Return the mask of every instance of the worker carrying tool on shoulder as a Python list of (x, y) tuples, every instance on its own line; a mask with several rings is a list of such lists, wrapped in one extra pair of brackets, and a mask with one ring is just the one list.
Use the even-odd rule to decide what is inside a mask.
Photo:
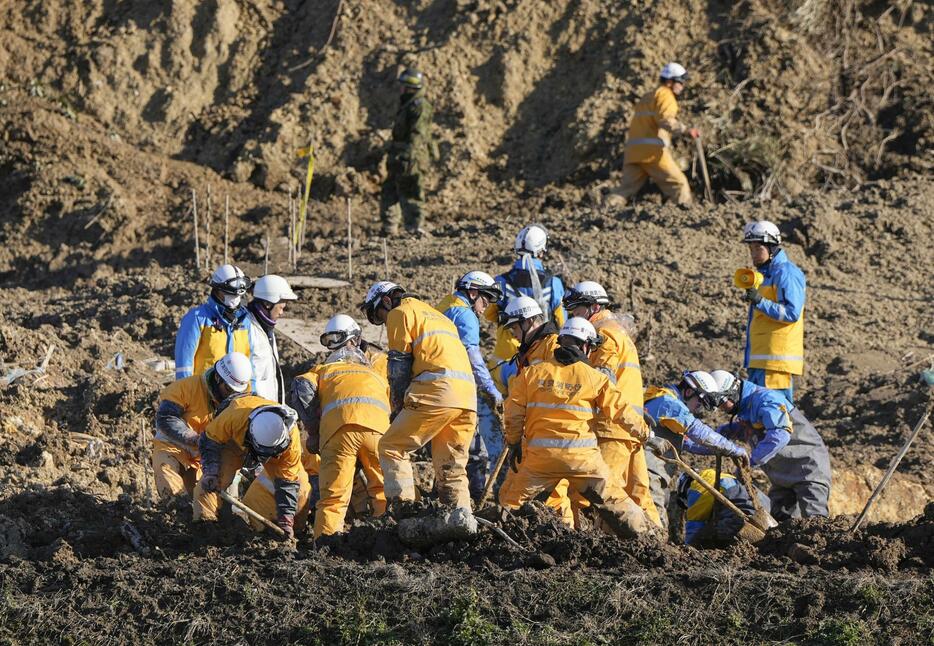
[(334, 324), (334, 316), (325, 328), (344, 328), (322, 334), (321, 343), (333, 351), (325, 361), (293, 380), (290, 403), (298, 412), (307, 433), (307, 449), (321, 457), (319, 476), (320, 500), (317, 505), (314, 527), (314, 537), (342, 532), (352, 492), (357, 462), (362, 465), (374, 517), (382, 515), (386, 507), (382, 473), (379, 465), (378, 442), (390, 425), (389, 385), (385, 377), (376, 370), (359, 347), (359, 326), (345, 324), (346, 315), (336, 315), (342, 318)]
[(454, 516), (475, 531), (466, 471), (468, 449), (476, 429), (477, 391), (470, 361), (454, 324), (434, 308), (406, 292), (404, 288), (392, 282), (380, 281), (371, 286), (362, 305), (369, 322), (376, 325), (386, 324), (389, 354), (388, 368), (392, 422), (379, 444), (379, 455), (387, 500), (415, 500), (415, 490), (412, 466), (408, 455), (430, 442), (435, 476), (435, 488), (442, 503), (464, 511)]
[(424, 176), (428, 169), (429, 157), (437, 161), (440, 157), (437, 145), (431, 134), (433, 109), (425, 94), (423, 73), (417, 70), (410, 68), (403, 71), (397, 80), (400, 88), (400, 104), (396, 114), (387, 156), (387, 178), (382, 184), (380, 196), (380, 209), (383, 236), (394, 235), (398, 232), (399, 216), (398, 211), (401, 207), (405, 229), (411, 234), (418, 236), (424, 235)]
[(502, 409), (503, 397), (493, 380), (480, 349), (480, 317), (490, 305), (501, 300), (502, 290), (490, 275), (480, 271), (472, 271), (465, 274), (456, 282), (454, 292), (446, 296), (437, 307), (456, 327), (471, 364), (478, 394), (478, 430), (471, 444), (467, 467), (471, 496), (475, 500), (481, 497), (492, 462), (496, 461), (503, 449), (502, 432), (496, 419)]
[(771, 501), (771, 512), (776, 520), (815, 516), (829, 516), (828, 504), (831, 485), (831, 468), (828, 450), (818, 432), (799, 410), (790, 403), (781, 392), (764, 388), (724, 370), (717, 370), (711, 373), (717, 384), (716, 402), (721, 411), (733, 416), (732, 422), (718, 427), (718, 432), (729, 438), (739, 438), (749, 443), (753, 450), (749, 458), (751, 466), (761, 468), (769, 478), (771, 485), (768, 495)]
[[(716, 408), (716, 394), (719, 390), (718, 384), (710, 374), (704, 371), (683, 372), (680, 382), (660, 387), (651, 386), (646, 389), (644, 395), (644, 414), (655, 427), (664, 429), (683, 439), (683, 450), (696, 454), (729, 456), (749, 461), (745, 449), (728, 440), (695, 416), (703, 409), (712, 410)], [(659, 469), (654, 464), (656, 479), (652, 479), (652, 496), (658, 509), (668, 509), (670, 484), (677, 470), (674, 466), (665, 465)], [(660, 438), (649, 440), (649, 444), (655, 444), (660, 450), (664, 450), (664, 444)], [(663, 513), (663, 519), (668, 515)]]
[[(643, 412), (643, 384), (638, 354), (634, 342), (622, 323), (610, 310), (611, 302), (605, 289), (597, 282), (585, 281), (577, 284), (566, 293), (562, 303), (570, 316), (583, 318), (591, 322), (602, 341), (587, 355), (592, 366), (605, 374), (621, 392), (626, 402), (640, 416)], [(659, 513), (652, 499), (646, 457), (642, 442), (631, 436), (622, 426), (602, 417), (595, 428), (601, 453), (614, 476), (618, 477), (626, 492), (645, 512), (652, 521), (661, 526)]]
[[(563, 478), (569, 482), (571, 490), (594, 502), (589, 493), (596, 494), (598, 514), (620, 535), (631, 536), (647, 531), (650, 523), (643, 510), (631, 500), (611, 473), (602, 457), (591, 425), (601, 414), (621, 425), (633, 436), (643, 440), (650, 434), (642, 418), (626, 401), (621, 392), (609, 382), (609, 378), (588, 363), (587, 354), (600, 341), (593, 326), (583, 318), (571, 318), (562, 326), (558, 347), (550, 358), (526, 367), (513, 379), (505, 406), (506, 441), (510, 446), (514, 476), (511, 486), (500, 490), (500, 504), (515, 509), (543, 492), (551, 491)], [(601, 509), (613, 517), (608, 519)]]
[(298, 415), (293, 409), (254, 395), (245, 394), (227, 400), (224, 407), (207, 426), (200, 439), (199, 447), (201, 455), (203, 475), (195, 489), (193, 509), (195, 521), (216, 521), (219, 504), (216, 492), (229, 486), (237, 470), (245, 466), (250, 468), (262, 463), (264, 471), (274, 484), (275, 518), (270, 518), (290, 537), (294, 537), (295, 516), (299, 507), (303, 506), (310, 491), (307, 475), (302, 463), (301, 439), (297, 425)]
[(768, 221), (758, 221), (744, 225), (743, 242), (748, 245), (752, 262), (762, 281), (754, 279), (753, 286), (744, 289), (744, 298), (749, 304), (744, 364), (753, 383), (766, 388), (781, 391), (789, 402), (793, 402), (794, 376), (804, 374), (804, 314), (806, 294), (806, 283), (804, 274), (789, 258), (781, 246), (781, 234), (776, 225)]
[(252, 352), (249, 317), (246, 308), (241, 301), (250, 286), (250, 282), (241, 269), (229, 264), (218, 266), (209, 280), (211, 291), (207, 302), (188, 311), (181, 320), (176, 338), (175, 349), (176, 379), (202, 374), (215, 364), (220, 358), (231, 352), (239, 352), (250, 358)]
[(216, 409), (231, 395), (244, 392), (249, 388), (252, 372), (249, 359), (240, 353), (234, 352), (223, 356), (205, 373), (184, 378), (170, 384), (162, 390), (155, 418), (155, 435), (152, 448), (152, 462), (157, 492), (163, 498), (186, 493), (190, 494), (201, 475), (201, 467), (198, 448), (200, 436), (213, 417)]
[(683, 92), (688, 76), (684, 67), (674, 61), (665, 65), (660, 72), (659, 85), (641, 97), (634, 107), (634, 112), (630, 122), (625, 145), (623, 172), (619, 187), (612, 193), (628, 200), (637, 194), (650, 177), (666, 197), (680, 205), (688, 205), (693, 201), (688, 181), (671, 153), (672, 137), (686, 134), (695, 139), (701, 135), (697, 128), (686, 126), (677, 119), (679, 108), (676, 97)]
[(524, 297), (534, 300), (538, 305), (544, 322), (553, 323), (555, 332), (566, 321), (566, 313), (561, 303), (566, 289), (560, 277), (548, 271), (541, 261), (547, 250), (547, 232), (542, 225), (532, 224), (525, 227), (517, 234), (514, 245), (517, 260), (509, 271), (495, 277), (503, 295), (497, 303), (486, 310), (485, 317), (492, 322), (499, 322), (493, 354), (490, 364), (492, 373), (501, 392), (505, 394), (508, 389), (508, 381), (515, 373), (515, 365), (510, 366), (509, 362), (516, 354), (523, 339), (511, 334), (499, 319), (505, 308), (512, 299)]
[(279, 362), (279, 356), (275, 334), (275, 324), (284, 313), (288, 301), (294, 301), (298, 298), (285, 279), (276, 275), (264, 275), (253, 284), (253, 297), (247, 307), (249, 317), (252, 354), (250, 358), (253, 365), (255, 386), (255, 394), (270, 400), (285, 404), (285, 385)]
[[(687, 474), (681, 474), (677, 487), (677, 500), (685, 515), (685, 545), (705, 541), (726, 542), (742, 534), (747, 523), (732, 510), (722, 505), (717, 505), (713, 495), (698, 484)], [(746, 514), (750, 516), (757, 511), (751, 496), (758, 495), (760, 504), (765, 511), (769, 511), (769, 499), (757, 490), (749, 492), (735, 476), (728, 474), (721, 474), (718, 489), (731, 502)], [(701, 478), (712, 486), (716, 477), (716, 470), (711, 467), (700, 472)]]

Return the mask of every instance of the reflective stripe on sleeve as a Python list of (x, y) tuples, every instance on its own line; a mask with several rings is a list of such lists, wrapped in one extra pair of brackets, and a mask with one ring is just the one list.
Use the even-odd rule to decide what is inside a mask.
[(368, 374), (366, 375), (374, 374), (370, 371), (364, 370), (359, 370), (349, 369), (339, 371), (331, 372), (319, 375), (319, 379), (329, 379), (337, 376), (351, 374)]
[(322, 408), (321, 415), (323, 416), (335, 409), (345, 405), (362, 404), (373, 405), (389, 413), (390, 409), (384, 402), (374, 398), (366, 397), (349, 397), (342, 399), (336, 400), (327, 404)]
[(626, 362), (622, 364), (625, 370), (626, 369), (628, 368), (638, 370), (641, 372), (641, 367), (639, 363), (631, 362)]
[(569, 449), (578, 448), (596, 448), (598, 443), (596, 438), (574, 439), (565, 440), (556, 438), (533, 438), (526, 443), (528, 447)]
[(535, 408), (556, 409), (590, 413), (595, 415), (599, 413), (599, 409), (594, 409), (587, 407), (567, 404), (536, 402), (529, 402), (526, 408)]

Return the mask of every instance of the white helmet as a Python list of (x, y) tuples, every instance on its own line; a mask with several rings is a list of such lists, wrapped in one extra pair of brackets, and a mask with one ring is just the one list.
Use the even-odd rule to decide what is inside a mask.
[(290, 433), (298, 418), (296, 412), (289, 407), (276, 405), (272, 406), (262, 406), (253, 411), (249, 417), (249, 425), (246, 438), (250, 447), (259, 458), (266, 459), (277, 456), (287, 449), (290, 443)]
[(352, 339), (356, 338), (359, 339), (362, 335), (362, 331), (360, 327), (352, 317), (344, 314), (337, 314), (327, 321), (324, 331), (319, 340), (322, 345), (331, 350), (335, 350), (344, 346)]
[(500, 325), (507, 326), (538, 316), (543, 316), (543, 312), (538, 302), (531, 298), (526, 296), (509, 299), (504, 311), (500, 315)]
[(743, 231), (743, 243), (757, 242), (769, 245), (781, 245), (781, 234), (777, 226), (769, 221), (762, 220), (745, 224)]
[(541, 225), (533, 224), (525, 227), (519, 232), (516, 238), (514, 248), (518, 254), (529, 253), (534, 257), (538, 257), (545, 251), (547, 242), (547, 232)]
[(253, 373), (251, 361), (244, 354), (237, 352), (232, 352), (225, 355), (214, 364), (214, 368), (217, 374), (234, 392), (241, 393), (245, 391), (249, 385)]
[(717, 383), (714, 379), (711, 374), (705, 371), (691, 371), (683, 373), (680, 385), (682, 392), (686, 388), (692, 389), (697, 395), (703, 405), (707, 408), (713, 410), (716, 406), (716, 395), (719, 391)]
[(266, 275), (261, 277), (254, 283), (253, 294), (255, 298), (275, 304), (283, 300), (298, 300), (297, 296), (291, 288), (285, 278), (277, 275)]
[(580, 317), (570, 317), (563, 325), (558, 336), (569, 336), (583, 342), (598, 345), (600, 342), (600, 337), (598, 336), (594, 327), (587, 319)]
[(376, 311), (383, 296), (390, 295), (397, 291), (406, 291), (402, 287), (397, 284), (390, 281), (378, 281), (370, 287), (361, 306), (365, 314), (367, 319), (371, 324), (379, 325), (382, 323), (375, 317)]
[(739, 394), (741, 382), (733, 373), (725, 370), (714, 370), (711, 375), (716, 384), (717, 388), (716, 402), (718, 406), (727, 399), (731, 400), (735, 403), (739, 403)]
[(475, 289), (487, 298), (490, 302), (497, 302), (501, 300), (503, 296), (503, 291), (492, 277), (487, 273), (480, 271), (470, 271), (462, 276), (456, 283), (455, 288), (465, 292), (470, 289)]
[(610, 303), (607, 293), (601, 285), (593, 281), (583, 281), (573, 286), (566, 294), (563, 299), (563, 304), (566, 309), (570, 310), (582, 305), (590, 305), (594, 304), (607, 305)]
[(672, 80), (683, 83), (687, 80), (688, 76), (686, 69), (681, 65), (675, 62), (669, 62), (661, 68), (660, 77), (663, 80)]
[(250, 280), (239, 267), (234, 266), (230, 264), (225, 264), (216, 268), (210, 278), (210, 286), (228, 294), (241, 296), (245, 294), (250, 285)]

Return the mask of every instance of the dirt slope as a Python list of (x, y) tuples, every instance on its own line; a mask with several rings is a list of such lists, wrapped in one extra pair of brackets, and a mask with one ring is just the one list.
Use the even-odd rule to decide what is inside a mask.
[[(827, 440), (836, 473), (835, 510), (854, 514), (932, 398), (920, 375), (934, 353), (934, 293), (927, 278), (934, 221), (931, 7), (927, 3), (800, 0), (641, 2), (470, 0), (119, 2), (54, 3), (16, 0), (0, 6), (0, 375), (37, 366), (54, 346), (47, 370), (0, 389), (0, 638), (13, 641), (160, 642), (236, 640), (319, 643), (682, 643), (796, 641), (803, 643), (928, 643), (932, 639), (930, 430), (911, 449), (873, 519), (885, 521), (847, 538), (848, 518), (782, 526), (758, 549), (698, 550), (569, 534), (539, 513), (505, 521), (506, 529), (535, 547), (532, 554), (515, 553), (490, 537), (421, 554), (380, 551), (386, 527), (358, 527), (345, 542), (291, 554), (229, 526), (192, 533), (183, 512), (147, 509), (147, 433), (180, 316), (204, 297), (205, 268), (195, 269), (191, 198), (197, 192), (202, 260), (211, 221), (210, 265), (220, 261), (224, 202), (230, 201), (230, 253), (254, 277), (262, 272), (265, 237), (271, 238), (271, 270), (285, 274), (288, 195), (305, 173), (293, 150), (313, 142), (318, 158), (301, 273), (345, 277), (345, 198), (352, 199), (355, 272), (348, 290), (304, 290), (291, 314), (316, 320), (354, 309), (370, 282), (387, 276), (436, 303), (459, 274), (474, 268), (497, 273), (509, 267), (514, 233), (530, 221), (542, 221), (551, 233), (546, 264), (569, 280), (598, 279), (634, 317), (647, 384), (664, 384), (686, 368), (740, 367), (746, 310), (729, 278), (747, 259), (737, 237), (744, 221), (767, 217), (783, 228), (788, 254), (808, 275), (807, 368), (797, 402)], [(606, 210), (599, 196), (618, 174), (629, 110), (661, 64), (672, 58), (687, 63), (693, 78), (682, 103), (683, 117), (704, 130), (718, 202), (679, 211), (650, 191), (629, 208)], [(382, 241), (376, 234), (382, 143), (397, 104), (392, 78), (407, 63), (426, 70), (442, 155), (430, 178), (430, 239)], [(283, 339), (284, 368), (290, 377), (316, 359)], [(149, 552), (137, 554), (121, 531), (125, 521), (139, 530)], [(335, 38), (322, 51), (340, 3)]]

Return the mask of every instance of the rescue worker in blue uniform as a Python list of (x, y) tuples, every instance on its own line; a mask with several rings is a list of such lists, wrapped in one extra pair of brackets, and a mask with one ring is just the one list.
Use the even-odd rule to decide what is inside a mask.
[[(212, 275), (210, 281), (211, 292), (207, 302), (188, 311), (180, 322), (175, 345), (176, 380), (194, 375), (203, 374), (225, 355), (232, 352), (238, 352), (249, 358), (252, 356), (252, 343), (250, 337), (250, 320), (243, 299), (250, 286), (250, 280), (240, 268), (227, 264), (218, 267)], [(255, 391), (255, 378), (250, 384)]]
[[(499, 322), (499, 316), (505, 309), (510, 300), (523, 296), (535, 299), (544, 314), (546, 323), (553, 323), (556, 331), (566, 322), (567, 315), (562, 303), (565, 293), (565, 287), (560, 277), (549, 272), (544, 268), (541, 257), (545, 252), (547, 244), (547, 233), (541, 225), (532, 224), (523, 228), (516, 237), (514, 249), (518, 257), (511, 269), (495, 278), (503, 294), (499, 302), (486, 310), (485, 317), (492, 322)], [(517, 366), (513, 360), (519, 350), (520, 340), (516, 339), (506, 326), (500, 323), (498, 327), (493, 356), (490, 362), (491, 372), (501, 392), (506, 395), (509, 381), (517, 372)]]
[[(703, 488), (686, 474), (681, 474), (677, 487), (678, 504), (685, 512), (685, 531), (684, 542), (689, 545), (702, 540), (720, 542), (726, 542), (737, 536), (743, 529), (745, 522), (726, 506), (717, 504), (712, 494)], [(751, 495), (735, 476), (728, 474), (721, 474), (718, 488), (721, 493), (747, 515), (751, 515), (756, 511)], [(702, 479), (712, 485), (716, 476), (715, 469), (709, 468), (698, 473)], [(753, 495), (757, 495), (763, 509), (769, 511), (769, 499), (756, 490)]]
[(798, 409), (793, 406), (781, 392), (761, 387), (723, 370), (718, 370), (711, 373), (718, 385), (716, 397), (720, 410), (734, 416), (730, 422), (719, 427), (716, 431), (728, 438), (741, 438), (751, 446), (750, 465), (761, 469), (769, 478), (771, 487), (768, 493), (773, 517), (779, 521), (800, 517), (829, 516), (828, 505), (831, 483), (831, 468), (828, 450), (817, 431)]
[[(716, 402), (707, 393), (717, 391), (717, 383), (709, 373), (702, 371), (684, 372), (678, 384), (671, 384), (661, 387), (650, 386), (646, 389), (644, 397), (644, 416), (659, 436), (651, 439), (646, 443), (660, 451), (664, 451), (663, 435), (666, 430), (676, 446), (683, 439), (682, 449), (695, 454), (718, 455), (747, 459), (746, 450), (723, 437), (694, 415), (702, 408), (713, 410)], [(663, 512), (668, 508), (670, 485), (678, 467), (656, 460), (648, 460), (647, 464), (650, 472), (650, 487), (653, 500), (659, 510), (663, 524), (667, 522), (667, 514)]]
[(789, 402), (793, 402), (794, 376), (803, 374), (804, 362), (804, 312), (806, 296), (806, 282), (803, 272), (789, 260), (785, 251), (780, 248), (781, 235), (776, 225), (767, 221), (757, 221), (745, 225), (743, 241), (749, 246), (751, 259), (757, 271), (763, 275), (760, 287), (745, 289), (744, 298), (749, 304), (744, 362), (750, 381), (757, 385), (781, 392)]
[(490, 275), (481, 271), (470, 271), (457, 281), (454, 292), (445, 297), (436, 308), (454, 323), (461, 341), (465, 346), (477, 387), (478, 399), (478, 430), (471, 444), (467, 466), (468, 480), (471, 497), (476, 500), (481, 496), (489, 473), (490, 463), (496, 461), (503, 449), (503, 431), (499, 426), (497, 412), (502, 413), (503, 397), (493, 380), (480, 349), (480, 317), (490, 305), (499, 301), (503, 291)]

